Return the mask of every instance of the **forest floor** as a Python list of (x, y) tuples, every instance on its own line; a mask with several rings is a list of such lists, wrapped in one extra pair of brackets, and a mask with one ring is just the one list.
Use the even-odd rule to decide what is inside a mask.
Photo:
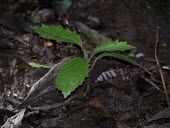
[[(84, 0), (74, 0), (71, 6), (64, 15), (54, 11), (53, 6), (49, 5), (45, 2), (41, 2), (37, 0), (24, 0), (8, 1), (2, 0), (0, 3), (0, 64), (0, 126), (4, 125), (4, 128), (9, 128), (13, 125), (19, 128), (23, 127), (46, 128), (170, 128), (170, 123), (169, 118), (170, 112), (165, 95), (158, 67), (155, 58), (155, 52), (156, 38), (159, 37), (158, 57), (161, 66), (167, 66), (167, 69), (161, 69), (167, 89), (167, 95), (169, 95), (170, 83), (170, 75), (169, 68), (170, 58), (169, 54), (170, 44), (170, 3), (168, 0), (162, 1), (161, 0), (155, 1), (149, 0), (145, 1), (109, 0), (92, 0), (88, 1)], [(49, 77), (37, 84), (44, 75), (49, 73), (49, 69), (39, 68), (34, 68), (28, 65), (29, 62), (34, 62), (46, 65), (54, 65), (71, 56), (82, 56), (81, 50), (76, 46), (68, 44), (62, 44), (52, 40), (48, 40), (41, 37), (32, 30), (31, 26), (42, 25), (40, 24), (57, 25), (61, 25), (65, 28), (75, 31), (82, 37), (85, 48), (90, 52), (101, 40), (101, 36), (107, 38), (123, 40), (136, 47), (135, 52), (145, 56), (139, 58), (135, 58), (136, 62), (150, 70), (153, 74), (148, 74), (137, 66), (111, 58), (105, 58), (98, 61), (91, 72), (90, 89), (85, 97), (78, 97), (77, 94), (83, 93), (81, 87), (71, 94), (70, 99), (65, 101), (60, 93), (54, 86), (54, 78)], [(114, 71), (117, 77), (99, 82), (95, 82), (98, 77), (104, 72), (110, 70)], [(17, 114), (21, 117), (13, 124), (6, 120)], [(93, 33), (92, 29), (100, 33), (93, 39), (91, 39)], [(159, 26), (159, 35), (155, 34)], [(87, 31), (84, 30), (83, 26), (88, 27)], [(162, 91), (159, 90), (155, 87), (159, 87)], [(10, 124), (7, 127), (7, 122)], [(76, 24), (81, 23), (81, 25)]]

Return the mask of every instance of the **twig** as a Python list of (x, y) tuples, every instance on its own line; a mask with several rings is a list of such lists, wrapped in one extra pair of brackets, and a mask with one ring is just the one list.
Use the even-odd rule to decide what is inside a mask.
[(80, 98), (80, 96), (83, 94), (80, 93), (78, 93), (74, 95), (64, 101), (60, 103), (56, 103), (51, 105), (47, 105), (38, 107), (29, 107), (30, 109), (36, 111), (34, 110), (38, 111), (36, 110), (42, 110), (43, 111), (44, 110), (45, 111), (59, 107), (69, 105), (71, 101), (75, 99)]
[(161, 79), (163, 86), (166, 99), (168, 106), (170, 106), (170, 102), (169, 97), (167, 93), (167, 89), (165, 83), (164, 78), (160, 64), (157, 56), (158, 52), (159, 38), (159, 26), (157, 26), (156, 35), (155, 49), (155, 58), (159, 71), (161, 78)]
[(145, 76), (140, 76), (141, 78), (154, 87), (159, 91), (164, 94), (164, 91), (163, 91), (155, 84), (150, 80), (149, 79), (144, 77)]

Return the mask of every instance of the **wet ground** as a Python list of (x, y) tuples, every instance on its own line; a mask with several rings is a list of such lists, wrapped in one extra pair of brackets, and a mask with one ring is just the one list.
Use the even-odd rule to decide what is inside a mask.
[[(156, 90), (146, 79), (148, 79), (156, 84), (158, 87), (163, 88), (160, 79), (159, 73), (156, 67), (156, 63), (147, 60), (155, 60), (154, 55), (155, 51), (156, 31), (158, 25), (160, 29), (160, 42), (158, 50), (158, 56), (160, 61), (165, 65), (169, 65), (170, 59), (169, 55), (170, 43), (170, 3), (168, 0), (162, 1), (154, 1), (150, 0), (146, 1), (108, 0), (107, 2), (103, 0), (93, 0), (89, 1), (81, 0), (74, 0), (72, 5), (68, 10), (66, 16), (56, 16), (52, 8), (43, 2), (31, 0), (29, 1), (19, 0), (21, 1), (13, 1), (9, 4), (4, 2), (0, 3), (2, 16), (0, 16), (1, 31), (0, 36), (0, 104), (0, 125), (3, 125), (7, 119), (22, 109), (26, 108), (25, 116), (22, 121), (23, 124), (27, 124), (36, 128), (126, 128), (170, 128), (168, 117), (164, 115), (162, 119), (150, 122), (146, 122), (154, 115), (168, 108), (165, 97), (161, 92)], [(30, 94), (31, 87), (45, 75), (50, 70), (39, 68), (32, 68), (27, 64), (31, 61), (49, 65), (54, 65), (60, 62), (65, 58), (72, 56), (82, 56), (80, 49), (72, 45), (65, 45), (61, 44), (41, 38), (36, 34), (31, 32), (31, 29), (26, 27), (25, 22), (31, 25), (49, 24), (62, 25), (78, 32), (81, 36), (88, 50), (91, 50), (95, 43), (90, 40), (88, 33), (82, 33), (81, 28), (77, 26), (76, 22), (80, 22), (109, 38), (124, 40), (136, 47), (136, 51), (141, 51), (144, 55), (144, 59), (137, 60), (141, 65), (146, 66), (149, 70), (153, 71), (153, 75), (148, 75), (139, 68), (135, 66), (122, 62), (108, 58), (98, 61), (93, 71), (92, 69), (90, 83), (91, 87), (86, 97), (80, 98), (78, 94), (83, 93), (81, 88), (77, 90), (71, 97), (71, 102), (65, 102), (59, 91), (54, 88), (54, 78), (52, 73), (46, 79), (36, 86), (37, 88)], [(101, 73), (108, 70), (112, 70), (118, 74), (117, 77), (106, 81), (96, 83), (94, 82)], [(163, 70), (163, 73), (167, 87), (169, 88), (170, 80), (169, 70)], [(46, 105), (57, 106), (49, 109)]]

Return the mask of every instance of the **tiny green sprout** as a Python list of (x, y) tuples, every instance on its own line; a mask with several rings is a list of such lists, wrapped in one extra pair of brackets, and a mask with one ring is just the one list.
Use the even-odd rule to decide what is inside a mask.
[[(82, 85), (86, 77), (90, 76), (88, 75), (97, 59), (107, 56), (111, 56), (111, 57), (123, 60), (136, 65), (142, 68), (146, 71), (149, 72), (149, 71), (138, 64), (128, 56), (121, 54), (123, 50), (124, 51), (129, 50), (133, 50), (135, 47), (131, 45), (127, 44), (127, 42), (118, 40), (114, 41), (110, 39), (95, 48), (94, 49), (92, 53), (91, 57), (88, 57), (87, 51), (83, 48), (82, 41), (79, 35), (78, 35), (74, 32), (70, 31), (68, 28), (66, 29), (61, 26), (50, 26), (44, 25), (41, 27), (33, 27), (35, 31), (36, 32), (43, 37), (49, 39), (54, 40), (61, 43), (71, 43), (75, 45), (78, 45), (82, 51), (83, 55), (84, 53), (84, 58), (80, 57), (73, 57), (69, 59), (66, 63), (62, 65), (59, 71), (56, 76), (55, 85), (58, 90), (60, 90), (64, 97), (65, 98), (66, 98), (77, 88), (81, 85)], [(92, 65), (90, 65), (91, 60), (93, 56), (97, 56)], [(33, 64), (35, 65), (34, 66), (44, 67), (45, 66)]]
[(42, 65), (34, 62), (29, 62), (28, 64), (33, 67), (40, 68), (51, 68), (51, 66)]

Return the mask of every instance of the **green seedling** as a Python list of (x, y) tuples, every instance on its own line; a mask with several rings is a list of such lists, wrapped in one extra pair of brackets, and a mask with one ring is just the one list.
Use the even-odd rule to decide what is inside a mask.
[[(108, 56), (126, 61), (141, 67), (142, 68), (146, 71), (149, 72), (149, 71), (135, 62), (134, 60), (127, 56), (122, 54), (121, 55), (122, 51), (131, 50), (135, 48), (134, 46), (127, 44), (127, 42), (118, 40), (114, 41), (110, 39), (108, 41), (104, 42), (100, 45), (95, 48), (94, 49), (91, 56), (89, 57), (86, 50), (83, 48), (82, 41), (79, 35), (78, 35), (74, 32), (70, 31), (69, 29), (65, 29), (61, 26), (50, 26), (44, 25), (41, 27), (33, 27), (35, 31), (36, 32), (43, 37), (49, 39), (54, 40), (61, 43), (71, 43), (79, 46), (82, 51), (84, 55), (84, 57), (74, 57), (70, 58), (67, 62), (62, 65), (59, 71), (56, 76), (55, 85), (58, 90), (60, 90), (64, 97), (65, 98), (67, 98), (78, 86), (82, 85), (86, 77), (90, 76), (89, 75), (90, 70), (92, 69), (94, 64), (97, 60), (98, 59), (103, 57)], [(90, 65), (91, 60), (96, 55), (96, 59), (94, 60), (92, 65)]]

